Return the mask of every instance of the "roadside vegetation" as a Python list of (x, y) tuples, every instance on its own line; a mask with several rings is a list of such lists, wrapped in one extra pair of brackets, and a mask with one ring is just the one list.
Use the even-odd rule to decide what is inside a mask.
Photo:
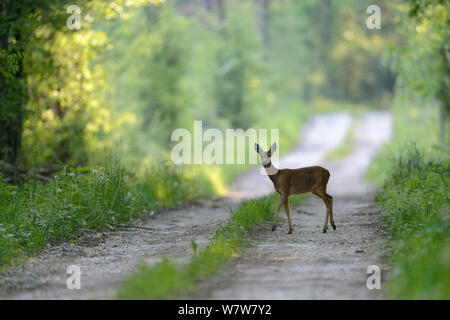
[(388, 145), (376, 156), (366, 176), (381, 188), (376, 199), (382, 209), (385, 225), (391, 236), (387, 239), (386, 262), (392, 269), (385, 286), (388, 299), (450, 299), (450, 245), (449, 202), (450, 166), (448, 145), (442, 143), (439, 136), (438, 110), (435, 106), (417, 107), (403, 100), (397, 102), (393, 110), (394, 128), (394, 136), (392, 142)]
[(25, 257), (32, 255), (49, 244), (64, 240), (76, 240), (83, 230), (96, 230), (104, 228), (108, 224), (131, 224), (141, 216), (166, 207), (173, 207), (197, 197), (218, 193), (207, 174), (203, 171), (186, 170), (173, 166), (155, 164), (139, 175), (125, 169), (119, 160), (110, 162), (104, 167), (84, 167), (70, 168), (59, 172), (47, 183), (26, 183), (19, 185), (12, 185), (0, 179), (0, 268), (17, 263)]
[[(247, 233), (258, 224), (272, 221), (276, 203), (280, 197), (277, 193), (257, 200), (244, 201), (233, 213), (228, 223), (217, 231), (206, 248), (198, 250), (194, 239), (192, 240), (193, 254), (189, 261), (183, 265), (178, 265), (166, 259), (152, 266), (142, 263), (138, 266), (138, 270), (129, 280), (125, 281), (117, 295), (117, 299), (177, 299), (181, 293), (189, 292), (196, 293), (196, 282), (220, 271), (226, 266), (225, 262), (234, 257), (238, 257), (247, 244)], [(297, 205), (304, 200), (306, 196), (297, 196), (290, 199), (290, 204)]]
[(382, 186), (389, 175), (389, 168), (391, 168), (396, 158), (406, 152), (413, 145), (426, 154), (441, 154), (445, 152), (446, 145), (441, 142), (441, 138), (439, 132), (439, 111), (436, 105), (430, 104), (421, 107), (417, 102), (410, 101), (405, 97), (398, 96), (391, 110), (393, 122), (392, 134), (393, 134), (391, 141), (379, 152), (375, 156), (369, 167), (366, 176), (369, 180), (375, 183), (378, 187)]
[(386, 285), (388, 296), (397, 299), (450, 299), (450, 223), (449, 206), (450, 162), (448, 156), (444, 158), (425, 154), (413, 146), (406, 149), (393, 163), (388, 172), (388, 177), (376, 199), (381, 206), (387, 229), (391, 232), (390, 247), (387, 257), (393, 268), (390, 280)]
[(393, 68), (398, 74), (396, 85), (396, 100), (393, 107), (394, 132), (393, 141), (377, 155), (370, 167), (366, 176), (381, 188), (376, 199), (382, 209), (385, 225), (390, 234), (387, 242), (386, 261), (392, 269), (385, 284), (387, 297), (395, 299), (450, 299), (450, 252), (449, 197), (450, 149), (449, 145), (450, 83), (450, 61), (446, 44), (450, 33), (448, 14), (449, 10), (441, 1), (435, 0), (421, 2), (410, 0), (398, 4), (397, 23), (399, 32), (403, 37), (402, 43), (391, 51)]

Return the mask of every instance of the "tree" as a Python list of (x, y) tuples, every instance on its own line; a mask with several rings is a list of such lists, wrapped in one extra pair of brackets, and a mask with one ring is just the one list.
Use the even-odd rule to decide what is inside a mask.
[(33, 32), (38, 25), (45, 25), (54, 23), (58, 18), (58, 14), (52, 14), (52, 5), (56, 2), (42, 0), (38, 1), (32, 0), (16, 1), (2, 0), (0, 4), (0, 61), (2, 64), (0, 68), (1, 72), (0, 77), (0, 103), (1, 107), (0, 112), (0, 161), (5, 161), (12, 164), (17, 165), (19, 158), (19, 153), (22, 141), (22, 133), (23, 123), (25, 116), (25, 106), (28, 100), (27, 93), (25, 63), (27, 63), (29, 56), (29, 51), (33, 48), (32, 43)]
[(450, 53), (448, 45), (450, 39), (449, 0), (405, 0), (398, 7), (400, 11), (400, 28), (404, 41), (397, 51), (398, 57), (395, 64), (400, 76), (400, 85), (414, 96), (429, 99), (436, 99), (439, 103), (440, 111), (441, 137), (445, 140), (445, 128), (450, 108), (450, 62), (447, 57)]

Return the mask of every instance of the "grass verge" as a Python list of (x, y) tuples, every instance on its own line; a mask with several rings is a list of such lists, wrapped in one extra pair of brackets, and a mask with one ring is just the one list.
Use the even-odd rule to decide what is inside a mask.
[[(244, 201), (233, 214), (227, 224), (216, 232), (209, 245), (204, 249), (198, 252), (194, 241), (192, 242), (194, 254), (186, 265), (180, 266), (166, 259), (152, 266), (143, 263), (138, 266), (139, 271), (123, 284), (117, 295), (117, 299), (173, 299), (178, 297), (181, 292), (194, 291), (196, 281), (219, 272), (224, 267), (224, 262), (238, 255), (239, 251), (246, 243), (247, 231), (262, 222), (272, 221), (276, 203), (280, 200), (278, 194), (274, 194), (257, 200)], [(304, 201), (305, 195), (290, 199), (291, 205), (296, 205)]]
[(392, 236), (388, 253), (388, 260), (392, 262), (394, 269), (391, 278), (386, 287), (389, 297), (396, 299), (450, 299), (450, 217), (448, 209), (449, 200), (448, 186), (450, 182), (450, 160), (432, 157), (428, 159), (416, 148), (412, 148), (406, 154), (399, 157), (388, 174), (388, 178), (377, 197), (378, 202), (382, 208), (386, 225)]
[(381, 188), (376, 199), (382, 210), (386, 225), (391, 235), (387, 240), (386, 261), (392, 267), (392, 271), (385, 285), (387, 297), (395, 299), (450, 299), (450, 236), (448, 206), (449, 200), (448, 186), (449, 182), (448, 146), (439, 141), (438, 109), (434, 107), (417, 107), (405, 102), (397, 102), (393, 107), (394, 136), (392, 142), (377, 154), (369, 167), (367, 178)]
[(433, 106), (415, 106), (407, 101), (403, 101), (399, 98), (394, 104), (392, 109), (393, 125), (393, 137), (390, 143), (377, 153), (370, 165), (366, 174), (367, 179), (373, 182), (377, 187), (381, 187), (388, 176), (388, 172), (398, 155), (403, 154), (408, 152), (408, 146), (414, 144), (421, 150), (427, 153), (439, 153), (440, 151), (436, 146), (440, 144), (439, 139), (439, 128), (438, 109)]

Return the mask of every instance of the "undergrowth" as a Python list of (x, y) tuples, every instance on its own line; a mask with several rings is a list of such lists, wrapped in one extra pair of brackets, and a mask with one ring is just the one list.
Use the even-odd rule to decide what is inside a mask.
[(387, 284), (388, 297), (399, 299), (450, 299), (450, 248), (449, 197), (448, 186), (450, 182), (450, 164), (448, 158), (425, 157), (417, 148), (412, 147), (406, 154), (399, 156), (388, 173), (388, 177), (383, 187), (377, 197), (378, 202), (382, 208), (386, 225), (392, 236), (388, 258), (394, 268), (391, 279)]

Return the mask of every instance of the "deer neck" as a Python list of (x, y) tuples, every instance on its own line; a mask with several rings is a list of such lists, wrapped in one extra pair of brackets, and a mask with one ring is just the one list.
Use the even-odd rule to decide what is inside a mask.
[(267, 174), (272, 181), (274, 184), (275, 182), (277, 177), (278, 171), (278, 169), (270, 162), (268, 165), (264, 166), (263, 166)]

